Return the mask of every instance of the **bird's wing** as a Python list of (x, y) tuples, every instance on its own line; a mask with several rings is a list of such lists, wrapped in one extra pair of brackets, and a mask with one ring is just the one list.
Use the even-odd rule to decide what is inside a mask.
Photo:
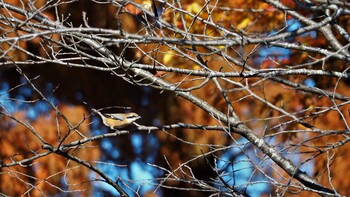
[(125, 119), (123, 115), (121, 114), (116, 113), (112, 114), (105, 114), (106, 117), (111, 118), (118, 120), (122, 120), (121, 121)]

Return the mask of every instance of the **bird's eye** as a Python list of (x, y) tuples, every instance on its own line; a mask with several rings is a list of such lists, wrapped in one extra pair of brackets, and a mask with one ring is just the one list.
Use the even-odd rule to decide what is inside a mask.
[(127, 118), (135, 118), (139, 116), (137, 115), (134, 114), (127, 116)]

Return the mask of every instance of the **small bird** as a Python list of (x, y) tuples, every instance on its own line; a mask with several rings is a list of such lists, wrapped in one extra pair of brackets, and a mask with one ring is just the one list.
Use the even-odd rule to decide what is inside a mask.
[(127, 126), (131, 124), (138, 119), (141, 118), (138, 114), (134, 113), (107, 113), (103, 114), (97, 110), (96, 109), (92, 109), (92, 111), (98, 114), (101, 118), (104, 124), (114, 130), (127, 127)]

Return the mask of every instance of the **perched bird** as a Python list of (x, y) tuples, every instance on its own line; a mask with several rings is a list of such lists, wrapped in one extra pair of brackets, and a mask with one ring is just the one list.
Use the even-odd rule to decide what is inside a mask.
[(92, 109), (92, 111), (98, 114), (101, 118), (104, 124), (114, 130), (127, 127), (127, 126), (131, 124), (138, 119), (141, 118), (138, 114), (134, 113), (107, 113), (103, 114), (99, 111), (95, 109)]

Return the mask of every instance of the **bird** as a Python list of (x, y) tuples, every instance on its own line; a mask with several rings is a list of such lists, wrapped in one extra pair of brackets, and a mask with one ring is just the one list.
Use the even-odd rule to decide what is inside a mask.
[(115, 130), (122, 128), (124, 128), (135, 122), (137, 120), (141, 118), (138, 114), (133, 112), (129, 113), (105, 113), (103, 114), (99, 111), (95, 109), (92, 109), (92, 111), (98, 114), (101, 118), (103, 122), (103, 124), (110, 128), (110, 129)]

